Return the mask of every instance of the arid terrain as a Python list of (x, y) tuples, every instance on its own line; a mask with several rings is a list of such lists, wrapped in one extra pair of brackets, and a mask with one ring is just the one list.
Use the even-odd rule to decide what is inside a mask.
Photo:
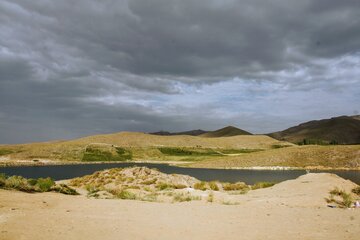
[[(232, 205), (217, 202), (199, 201), (164, 203), (133, 200), (105, 199), (95, 199), (86, 195), (70, 196), (57, 193), (40, 193), (32, 194), (8, 190), (0, 190), (0, 240), (31, 239), (142, 239), (272, 239), (358, 239), (360, 232), (360, 209), (354, 209), (330, 208), (325, 200), (329, 195), (329, 191), (337, 187), (349, 193), (356, 184), (331, 174), (306, 174), (294, 180), (286, 181), (265, 189), (252, 190), (245, 194), (232, 196), (237, 199), (238, 204)], [(205, 190), (203, 194), (209, 194), (209, 190)]]

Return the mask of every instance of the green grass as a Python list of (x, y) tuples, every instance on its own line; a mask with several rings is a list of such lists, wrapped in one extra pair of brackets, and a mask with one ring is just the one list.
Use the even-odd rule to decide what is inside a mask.
[(251, 153), (256, 152), (263, 151), (263, 149), (249, 149), (243, 148), (245, 149), (223, 149), (219, 150), (221, 153), (226, 154), (234, 154), (247, 153)]
[(87, 147), (85, 151), (83, 156), (82, 161), (121, 161), (130, 160), (132, 159), (132, 155), (131, 151), (124, 149), (125, 148), (116, 147), (116, 155), (111, 152), (107, 150), (99, 149), (91, 147)]
[(14, 151), (9, 149), (0, 149), (0, 156), (6, 155), (10, 154), (15, 152)]
[(162, 148), (158, 148), (158, 149), (162, 154), (172, 156), (216, 156), (221, 155), (212, 149), (196, 149), (198, 150), (182, 148), (172, 147), (160, 147)]
[(276, 144), (274, 144), (270, 147), (273, 149), (277, 149), (281, 148), (290, 147), (291, 145)]

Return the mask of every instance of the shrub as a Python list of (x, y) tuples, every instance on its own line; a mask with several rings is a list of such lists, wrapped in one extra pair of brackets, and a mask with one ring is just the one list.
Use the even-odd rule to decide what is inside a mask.
[(35, 186), (37, 183), (37, 179), (33, 179), (31, 178), (27, 180), (28, 184), (32, 186)]
[(157, 184), (156, 187), (157, 188), (160, 190), (170, 189), (175, 188), (171, 185), (163, 182), (161, 182)]
[(200, 190), (204, 191), (207, 190), (206, 182), (201, 181), (203, 182), (198, 182), (194, 184), (194, 189)]
[(207, 201), (209, 202), (213, 202), (214, 200), (214, 194), (211, 192), (208, 196)]
[(29, 186), (26, 179), (20, 176), (10, 176), (12, 177), (8, 177), (5, 182), (5, 188), (12, 189), (16, 189), (22, 191), (28, 192), (32, 192), (35, 191), (34, 189)]
[(0, 187), (1, 187), (5, 186), (6, 176), (4, 173), (0, 173)]
[(36, 184), (35, 187), (37, 187), (41, 192), (45, 192), (50, 191), (51, 187), (55, 185), (55, 182), (49, 177), (47, 178), (40, 178), (38, 179)]
[(188, 202), (194, 200), (201, 200), (201, 197), (197, 196), (192, 196), (188, 194), (175, 194), (173, 197), (173, 202), (183, 202), (187, 201)]
[(353, 193), (359, 195), (360, 197), (360, 186), (357, 187), (353, 189), (352, 190)]
[(52, 187), (52, 191), (58, 192), (61, 193), (68, 195), (79, 195), (79, 193), (74, 189), (70, 187), (65, 184), (62, 184)]
[(209, 186), (211, 190), (218, 191), (219, 191), (219, 188), (217, 183), (213, 181), (211, 182), (209, 182)]
[(232, 191), (241, 190), (248, 189), (248, 187), (245, 183), (241, 182), (236, 182), (238, 183), (224, 183), (223, 185), (223, 189), (226, 191)]
[(134, 200), (136, 199), (136, 195), (133, 193), (129, 191), (125, 190), (122, 190), (115, 195), (118, 198), (123, 199)]
[(273, 182), (258, 182), (254, 184), (251, 188), (253, 190), (259, 189), (262, 188), (266, 188), (274, 186), (276, 184)]
[[(339, 207), (344, 208), (350, 208), (352, 204), (353, 200), (351, 194), (352, 193), (347, 193), (343, 190), (341, 190), (336, 187), (336, 188), (330, 191), (330, 198), (325, 198), (326, 202), (331, 203), (335, 203), (339, 205)], [(337, 200), (333, 197), (335, 196), (342, 198), (340, 199), (342, 200)]]

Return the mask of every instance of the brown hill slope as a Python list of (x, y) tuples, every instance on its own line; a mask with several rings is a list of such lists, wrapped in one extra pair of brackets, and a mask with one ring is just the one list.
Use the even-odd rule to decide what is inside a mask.
[(162, 131), (150, 133), (148, 134), (163, 136), (168, 136), (181, 135), (198, 136), (202, 134), (209, 132), (199, 129), (197, 130), (193, 130), (181, 132), (174, 132)]
[(307, 122), (291, 128), (281, 131), (268, 134), (270, 136), (274, 138), (279, 140), (283, 140), (295, 143), (302, 142), (306, 139), (312, 141), (320, 141), (326, 143), (330, 143), (332, 142), (340, 144), (360, 144), (360, 120), (355, 116), (351, 117), (347, 116), (341, 116), (339, 117), (335, 117), (330, 119), (326, 119)]
[(214, 138), (223, 137), (228, 137), (240, 135), (252, 135), (252, 134), (248, 132), (238, 128), (232, 126), (228, 126), (223, 128), (222, 128), (215, 131), (208, 132), (200, 135), (202, 137)]
[(247, 135), (219, 138), (206, 138), (194, 136), (178, 135), (180, 136), (158, 136), (149, 134), (132, 132), (122, 132), (112, 134), (98, 135), (86, 137), (69, 141), (48, 142), (13, 145), (0, 145), (0, 158), (7, 159), (45, 159), (69, 161), (77, 161), (91, 158), (90, 161), (94, 161), (93, 157), (102, 157), (98, 160), (143, 160), (177, 159), (177, 157), (189, 157), (198, 156), (207, 157), (222, 149), (236, 150), (237, 149), (270, 149), (275, 145), (284, 144), (266, 135)]

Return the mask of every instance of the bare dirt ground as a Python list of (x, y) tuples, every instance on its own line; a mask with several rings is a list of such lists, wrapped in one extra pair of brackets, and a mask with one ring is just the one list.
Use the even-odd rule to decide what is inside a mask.
[(70, 196), (54, 193), (31, 194), (5, 190), (0, 190), (0, 240), (7, 240), (34, 239), (38, 240), (45, 239), (172, 239), (291, 239), (357, 239), (360, 235), (360, 209), (349, 209), (329, 208), (323, 198), (328, 196), (328, 192), (335, 187), (349, 191), (355, 184), (331, 174), (308, 174), (295, 179), (278, 184), (270, 188), (251, 191), (247, 194), (237, 196), (240, 205), (227, 205), (197, 201), (181, 203), (160, 203), (125, 200), (89, 199), (84, 196)]

